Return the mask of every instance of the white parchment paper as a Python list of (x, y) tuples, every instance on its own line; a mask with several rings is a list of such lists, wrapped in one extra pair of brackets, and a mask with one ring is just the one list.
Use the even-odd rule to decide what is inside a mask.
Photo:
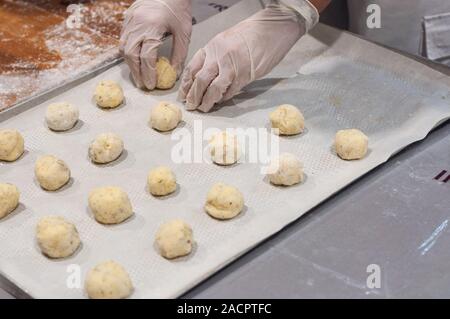
[[(260, 173), (259, 165), (244, 163), (226, 168), (210, 164), (175, 164), (170, 160), (173, 141), (170, 134), (160, 134), (147, 126), (150, 108), (160, 100), (176, 101), (176, 91), (144, 93), (138, 90), (130, 83), (128, 68), (121, 64), (49, 101), (1, 122), (0, 126), (19, 129), (26, 140), (26, 153), (17, 163), (0, 163), (0, 181), (14, 183), (21, 190), (21, 204), (15, 212), (0, 222), (0, 272), (33, 297), (86, 298), (82, 285), (86, 272), (97, 263), (107, 259), (116, 260), (128, 270), (136, 288), (132, 297), (176, 297), (302, 215), (328, 197), (386, 160), (393, 154), (415, 141), (422, 139), (437, 124), (450, 117), (450, 82), (447, 77), (406, 58), (352, 36), (320, 25), (314, 32), (301, 40), (277, 69), (264, 79), (258, 81), (216, 112), (209, 114), (183, 112), (184, 122), (175, 131), (187, 129), (192, 131), (194, 120), (202, 119), (203, 128), (268, 127), (268, 113), (281, 103), (290, 103), (299, 107), (305, 116), (307, 131), (299, 136), (281, 139), (280, 149), (298, 155), (304, 163), (307, 179), (304, 184), (288, 188), (273, 187)], [(35, 228), (38, 218), (50, 214), (62, 215), (77, 225), (83, 243), (81, 249), (72, 257), (62, 260), (50, 260), (41, 254), (34, 240)], [(88, 193), (92, 188), (106, 185), (119, 185), (129, 194), (135, 213), (134, 217), (120, 225), (107, 226), (96, 223), (87, 207)], [(193, 227), (196, 246), (191, 255), (171, 262), (160, 257), (154, 246), (154, 236), (159, 224), (172, 218), (183, 218)], [(222, 222), (210, 218), (202, 209), (208, 189), (217, 181), (233, 184), (244, 193), (246, 207), (243, 213), (233, 220)], [(69, 184), (57, 192), (44, 192), (35, 181), (33, 170), (37, 156), (52, 154), (64, 160), (71, 169), (73, 178)], [(342, 161), (333, 153), (332, 144), (336, 130), (350, 127), (361, 128), (370, 137), (370, 151), (364, 160), (350, 162)], [(126, 151), (115, 163), (101, 166), (93, 165), (87, 158), (88, 145), (97, 134), (109, 131), (119, 134), (124, 140)], [(81, 120), (73, 130), (65, 133), (55, 133), (48, 130), (44, 122), (45, 107), (53, 101), (68, 101), (79, 106)], [(193, 52), (216, 32), (258, 8), (258, 1), (248, 1), (230, 9), (222, 15), (197, 26), (192, 43)], [(166, 198), (154, 198), (146, 191), (146, 177), (149, 169), (157, 165), (168, 165), (175, 171), (179, 187), (176, 193)], [(122, 83), (126, 98), (125, 106), (106, 112), (96, 107), (91, 99), (96, 83), (103, 79), (111, 79)], [(66, 282), (76, 283), (71, 276), (79, 269), (82, 277), (81, 287), (70, 288)]]

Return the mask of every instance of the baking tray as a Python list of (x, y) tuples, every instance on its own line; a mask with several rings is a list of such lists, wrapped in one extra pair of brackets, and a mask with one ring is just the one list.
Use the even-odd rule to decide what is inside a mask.
[[(417, 63), (368, 43), (320, 25), (313, 34), (301, 40), (278, 68), (265, 79), (258, 81), (218, 111), (209, 115), (183, 112), (184, 122), (174, 133), (186, 130), (192, 132), (194, 120), (202, 120), (206, 127), (266, 127), (268, 113), (281, 102), (299, 105), (307, 118), (307, 132), (297, 137), (281, 140), (281, 150), (296, 153), (305, 164), (307, 179), (303, 185), (285, 189), (272, 187), (260, 173), (260, 166), (244, 163), (228, 168), (207, 164), (174, 164), (170, 162), (171, 136), (155, 132), (146, 125), (150, 107), (162, 99), (175, 101), (176, 91), (147, 93), (136, 90), (130, 81), (127, 66), (120, 64), (66, 92), (30, 109), (18, 112), (1, 120), (1, 127), (11, 125), (21, 130), (26, 138), (27, 152), (19, 162), (0, 166), (0, 176), (18, 185), (22, 193), (21, 205), (17, 212), (0, 222), (1, 273), (23, 291), (34, 297), (85, 298), (82, 288), (69, 289), (66, 285), (69, 265), (79, 265), (83, 276), (89, 268), (104, 259), (115, 259), (128, 269), (136, 287), (133, 297), (176, 297), (279, 230), (340, 189), (380, 164), (407, 145), (424, 137), (436, 125), (450, 117), (448, 81), (439, 74)], [(34, 241), (34, 228), (39, 217), (50, 214), (64, 215), (78, 226), (84, 246), (75, 256), (59, 261), (50, 261), (41, 255)], [(94, 187), (108, 184), (119, 184), (129, 193), (136, 216), (120, 226), (106, 227), (95, 222), (87, 209), (87, 193)], [(184, 218), (193, 226), (196, 242), (193, 254), (176, 261), (167, 261), (159, 256), (153, 244), (154, 233), (161, 222), (174, 217)], [(246, 210), (238, 218), (225, 222), (214, 221), (204, 213), (202, 207), (208, 189), (215, 181), (224, 181), (241, 188), (246, 199)], [(73, 179), (69, 186), (56, 193), (43, 192), (34, 180), (32, 171), (36, 156), (51, 153), (65, 160), (72, 169)], [(370, 154), (364, 160), (350, 163), (339, 160), (330, 148), (335, 129), (356, 125), (365, 130), (371, 138)], [(99, 167), (89, 163), (86, 152), (90, 141), (96, 134), (108, 130), (115, 131), (124, 138), (126, 151), (120, 159), (111, 165)], [(46, 104), (58, 100), (67, 100), (79, 105), (82, 121), (73, 131), (58, 134), (49, 131), (42, 120)], [(176, 194), (165, 199), (154, 199), (144, 190), (147, 170), (158, 164), (167, 164), (174, 168), (180, 187)], [(105, 78), (118, 80), (124, 87), (127, 104), (116, 110), (106, 112), (97, 108), (91, 98), (96, 82)], [(230, 24), (256, 9), (259, 3), (250, 1), (225, 11), (222, 19)], [(206, 32), (197, 32), (192, 41), (192, 51), (199, 47), (216, 31), (225, 28), (209, 19), (202, 26)], [(300, 71), (294, 78), (280, 80), (275, 76), (294, 68)], [(354, 89), (345, 89), (349, 71), (358, 76)], [(342, 55), (342, 49), (347, 47), (350, 40), (355, 51)], [(376, 91), (369, 91), (372, 85), (385, 83)], [(399, 106), (396, 112), (386, 112), (388, 106)], [(360, 109), (354, 106), (361, 102), (361, 96), (367, 99)], [(389, 63), (379, 62), (380, 53)], [(367, 50), (373, 53), (366, 61)], [(375, 109), (374, 101), (379, 105), (388, 104)], [(368, 78), (368, 72), (376, 75)]]

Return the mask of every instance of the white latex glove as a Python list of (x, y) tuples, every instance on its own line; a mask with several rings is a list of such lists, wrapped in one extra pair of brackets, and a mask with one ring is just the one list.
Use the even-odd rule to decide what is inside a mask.
[(171, 59), (171, 64), (177, 71), (179, 76), (181, 72), (187, 55), (192, 28), (191, 0), (136, 0), (126, 12), (121, 34), (119, 49), (130, 69), (133, 79), (138, 87), (151, 90), (155, 88), (156, 82), (156, 63), (158, 55), (158, 47), (162, 44), (162, 40), (165, 34), (169, 32), (173, 35), (173, 41)]
[[(186, 68), (182, 78), (179, 94), (179, 99), (186, 103), (186, 109), (191, 110), (197, 109), (204, 112), (210, 111), (214, 104), (230, 99), (249, 83), (265, 75), (273, 69), (283, 58), (300, 37), (304, 35), (312, 26), (316, 24), (319, 16), (315, 7), (305, 0), (291, 0), (289, 1), (278, 1), (231, 28), (217, 35), (203, 48), (196, 53)], [(296, 6), (287, 5), (287, 2), (293, 2)]]

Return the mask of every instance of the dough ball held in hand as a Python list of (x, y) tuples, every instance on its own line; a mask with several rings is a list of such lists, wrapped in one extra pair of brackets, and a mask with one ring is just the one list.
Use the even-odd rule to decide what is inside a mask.
[(7, 129), (0, 129), (0, 161), (6, 161), (11, 162), (16, 160), (23, 154), (24, 150), (24, 140), (21, 134), (17, 130)]
[(278, 129), (278, 135), (295, 135), (303, 132), (304, 128), (304, 118), (302, 114), (294, 105), (284, 104), (277, 107), (274, 111), (270, 113), (270, 120), (272, 128)]
[(47, 216), (39, 220), (36, 230), (36, 236), (38, 244), (43, 254), (52, 258), (62, 258), (70, 256), (77, 250), (81, 243), (77, 229), (73, 224), (67, 221), (63, 217), (55, 216)]
[(163, 57), (159, 57), (156, 64), (156, 71), (157, 77), (156, 88), (159, 89), (170, 89), (175, 85), (177, 78), (177, 73), (170, 63), (170, 62), (167, 58)]
[(209, 143), (209, 147), (211, 158), (213, 162), (219, 165), (231, 165), (237, 162), (241, 156), (241, 152), (237, 137), (234, 135), (224, 131), (214, 135), (211, 139)]
[(193, 243), (193, 233), (191, 227), (187, 223), (180, 219), (174, 219), (160, 226), (157, 232), (156, 237), (156, 243), (162, 256), (168, 259), (171, 259), (187, 255), (192, 251)]
[(268, 174), (270, 182), (275, 185), (291, 186), (300, 183), (304, 180), (303, 166), (301, 162), (295, 155), (288, 153), (284, 153), (274, 160), (269, 167), (269, 172)]
[(90, 299), (121, 299), (126, 298), (132, 294), (133, 290), (133, 285), (129, 275), (125, 269), (119, 264), (113, 261), (106, 261), (97, 265), (88, 272), (85, 282), (85, 289)]
[(91, 144), (89, 148), (89, 154), (90, 158), (94, 163), (105, 164), (113, 161), (117, 159), (122, 153), (124, 149), (124, 144), (121, 138), (117, 135), (113, 133), (103, 133), (99, 134)]
[(79, 118), (79, 111), (77, 107), (69, 103), (65, 102), (55, 103), (50, 104), (47, 108), (45, 119), (48, 127), (52, 130), (57, 131), (65, 131), (70, 129), (74, 127)]
[(120, 188), (111, 186), (109, 187), (103, 187), (95, 189), (90, 193), (88, 201), (90, 209), (97, 221), (103, 224), (117, 224), (122, 222), (134, 214), (133, 213), (132, 206), (127, 194)]
[(216, 183), (210, 190), (207, 195), (207, 201), (206, 199), (205, 209), (208, 214), (214, 218), (224, 220), (233, 218), (239, 214), (243, 210), (244, 204), (244, 199), (242, 194), (237, 188), (221, 183)]
[(115, 108), (122, 104), (124, 98), (124, 94), (121, 86), (117, 82), (110, 80), (104, 80), (99, 82), (95, 90), (94, 96), (96, 102), (99, 107), (104, 108)]
[(36, 162), (35, 167), (35, 175), (41, 187), (46, 190), (50, 191), (54, 191), (59, 189), (67, 183), (70, 179), (71, 174), (70, 170), (64, 161), (55, 157), (51, 155), (41, 156)]
[(147, 183), (149, 192), (153, 195), (158, 196), (163, 196), (172, 193), (176, 190), (177, 186), (176, 182), (176, 178), (174, 174), (169, 167), (162, 166), (154, 168), (150, 171), (148, 175), (148, 179)]
[(17, 187), (14, 185), (6, 183), (0, 183), (0, 219), (1, 219), (8, 215), (16, 209), (19, 203), (20, 193)]
[(152, 108), (150, 116), (150, 123), (151, 127), (159, 131), (163, 132), (173, 130), (180, 122), (182, 118), (182, 112), (178, 106), (169, 102), (163, 102), (165, 101), (159, 103), (159, 104)]
[(366, 155), (368, 148), (368, 137), (364, 133), (357, 129), (347, 129), (345, 130), (340, 130), (336, 133), (335, 140), (335, 148), (337, 155), (341, 158), (345, 160), (355, 160), (362, 159)]

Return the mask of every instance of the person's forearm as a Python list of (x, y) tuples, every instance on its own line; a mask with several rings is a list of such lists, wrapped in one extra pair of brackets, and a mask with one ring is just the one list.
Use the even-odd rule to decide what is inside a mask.
[(319, 13), (321, 13), (331, 2), (331, 0), (309, 0), (310, 3), (315, 6)]

